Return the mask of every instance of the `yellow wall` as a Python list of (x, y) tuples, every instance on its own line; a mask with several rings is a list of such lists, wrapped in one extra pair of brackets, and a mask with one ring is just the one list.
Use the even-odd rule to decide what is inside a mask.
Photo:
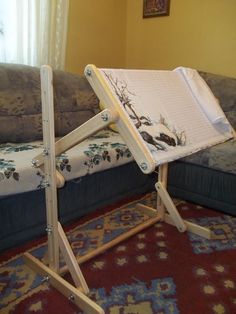
[(70, 0), (67, 50), (66, 55), (66, 71), (82, 73), (86, 64), (93, 63), (100, 67), (171, 69), (180, 65), (187, 66), (211, 72), (236, 77), (236, 0), (171, 0), (170, 16), (142, 19), (143, 0)]
[(78, 73), (82, 73), (85, 66), (89, 63), (95, 64), (99, 67), (124, 67), (126, 55), (125, 45), (126, 33), (126, 0), (70, 0), (68, 28), (68, 34), (65, 69), (70, 72)]
[(126, 67), (132, 68), (171, 69), (180, 65), (187, 66), (210, 72), (236, 77), (236, 0), (171, 0), (170, 12), (170, 16), (166, 17), (159, 17), (144, 19), (142, 17), (143, 0), (127, 0), (127, 42)]

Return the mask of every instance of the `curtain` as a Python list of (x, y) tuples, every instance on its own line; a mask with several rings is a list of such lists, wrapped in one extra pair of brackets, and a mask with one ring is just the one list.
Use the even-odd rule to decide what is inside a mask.
[(66, 44), (69, 0), (0, 0), (0, 62), (26, 64), (36, 66), (40, 66), (43, 64), (49, 64), (55, 69), (64, 69)]

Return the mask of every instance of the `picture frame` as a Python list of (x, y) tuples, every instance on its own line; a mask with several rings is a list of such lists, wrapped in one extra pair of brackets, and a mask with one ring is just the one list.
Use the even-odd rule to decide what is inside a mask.
[(143, 18), (155, 17), (162, 16), (167, 16), (169, 15), (170, 7), (170, 0), (143, 0)]

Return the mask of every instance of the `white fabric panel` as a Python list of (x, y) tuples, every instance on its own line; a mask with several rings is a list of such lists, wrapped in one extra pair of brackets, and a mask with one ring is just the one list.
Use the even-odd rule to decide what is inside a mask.
[(222, 109), (219, 104), (218, 100), (215, 97), (206, 83), (196, 70), (189, 68), (180, 67), (174, 70), (180, 72), (185, 79), (194, 96), (199, 104), (201, 108), (208, 118), (210, 122), (214, 124), (218, 124), (225, 132), (230, 131), (230, 125)]

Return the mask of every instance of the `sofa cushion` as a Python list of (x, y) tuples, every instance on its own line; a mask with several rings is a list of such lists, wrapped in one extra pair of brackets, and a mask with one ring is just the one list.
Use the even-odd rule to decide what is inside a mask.
[(234, 110), (226, 112), (225, 113), (225, 114), (228, 120), (231, 124), (234, 129), (236, 130), (236, 111), (232, 111)]
[(199, 71), (199, 73), (203, 78), (209, 86), (214, 94), (219, 100), (221, 106), (226, 115), (227, 118), (234, 128), (236, 128), (236, 79), (220, 75), (213, 74)]
[(228, 173), (236, 174), (236, 139), (232, 139), (228, 141), (206, 149), (181, 159), (186, 162), (217, 170)]
[[(0, 138), (0, 143), (11, 142), (24, 142), (42, 139), (41, 91), (40, 82), (40, 73), (39, 68), (22, 65), (0, 64), (0, 123), (1, 127)], [(72, 74), (61, 71), (54, 71), (53, 75), (54, 93), (55, 121), (55, 136), (63, 136), (91, 118), (98, 109), (98, 99), (84, 76)]]

